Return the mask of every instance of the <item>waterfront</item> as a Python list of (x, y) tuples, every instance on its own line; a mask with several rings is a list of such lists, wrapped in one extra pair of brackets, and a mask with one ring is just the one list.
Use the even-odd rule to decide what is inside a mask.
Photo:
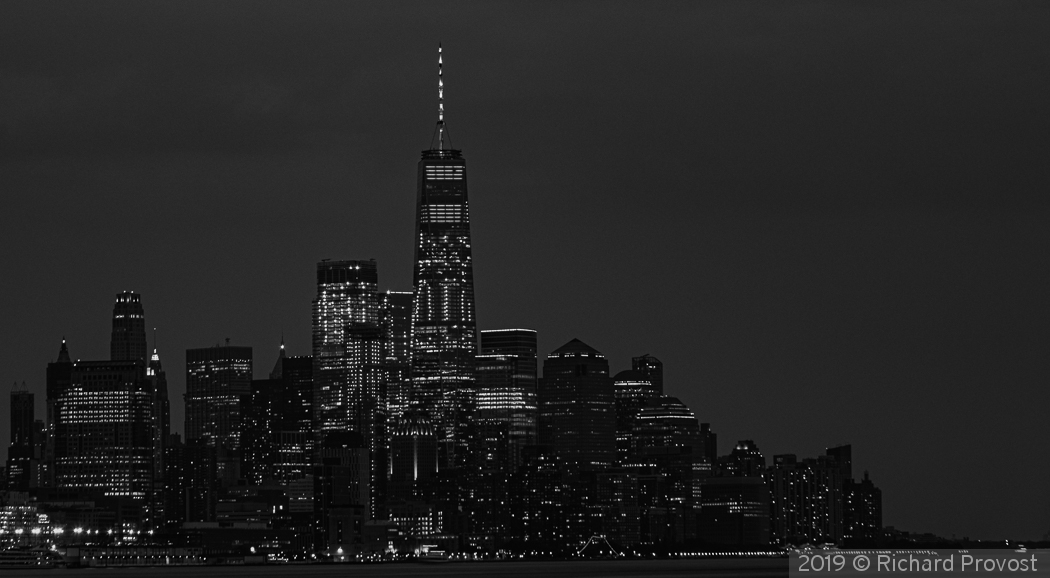
[(100, 568), (37, 570), (3, 570), (4, 578), (58, 574), (63, 575), (82, 575), (88, 578), (125, 578), (139, 576), (161, 578), (181, 576), (196, 578), (231, 578), (295, 576), (302, 577), (369, 576), (407, 578), (422, 578), (451, 576), (521, 578), (541, 575), (547, 578), (595, 576), (632, 577), (680, 577), (702, 575), (706, 578), (737, 577), (758, 578), (787, 576), (788, 560), (784, 558), (766, 559), (671, 560), (608, 560), (552, 561), (358, 564), (231, 566)]

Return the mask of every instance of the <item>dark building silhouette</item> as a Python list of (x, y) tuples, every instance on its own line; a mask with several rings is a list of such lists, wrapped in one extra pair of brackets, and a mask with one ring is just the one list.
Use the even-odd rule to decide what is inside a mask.
[(313, 369), (312, 357), (287, 357), (282, 343), (277, 361), (267, 380), (252, 380), (251, 393), (245, 404), (245, 440), (242, 446), (243, 454), (242, 475), (250, 483), (259, 485), (269, 481), (285, 484), (311, 474), (313, 447), (312, 405), (313, 393), (312, 373)]
[(55, 453), (57, 442), (55, 435), (58, 418), (64, 398), (64, 394), (71, 384), (73, 365), (69, 355), (65, 338), (61, 343), (59, 354), (56, 361), (48, 364), (46, 374), (45, 441), (41, 485), (48, 487), (54, 486), (54, 475)]
[(437, 437), (426, 413), (420, 410), (406, 410), (391, 429), (390, 436), (391, 463), (389, 489), (391, 501), (409, 501), (427, 498), (426, 486), (436, 475), (438, 468)]
[(628, 464), (630, 455), (632, 451), (632, 434), (635, 416), (640, 408), (653, 398), (659, 396), (650, 378), (639, 371), (633, 369), (619, 372), (613, 378), (616, 414), (616, 434), (617, 456), (618, 462), (622, 464)]
[(164, 480), (165, 476), (165, 447), (170, 436), (170, 402), (168, 394), (166, 375), (155, 347), (146, 369), (146, 377), (150, 382), (153, 398), (152, 402), (153, 454), (153, 479), (152, 494), (149, 499), (150, 507), (150, 517), (156, 525), (163, 525), (167, 517), (164, 511), (167, 503), (164, 496), (165, 488)]
[(852, 480), (852, 449), (850, 444), (846, 444), (826, 449), (825, 455), (834, 460), (838, 465), (842, 480)]
[(745, 477), (716, 477), (703, 480), (701, 492), (701, 511), (698, 534), (701, 541), (711, 546), (740, 546), (747, 547), (764, 546), (769, 544), (770, 525), (770, 501), (769, 492), (763, 478), (756, 476)]
[[(369, 507), (379, 507), (386, 477), (386, 369), (383, 351), (380, 302), (377, 292), (377, 266), (374, 260), (364, 261), (321, 261), (317, 267), (317, 296), (313, 302), (313, 324), (315, 435), (319, 440), (334, 432), (357, 432), (366, 443), (372, 457), (372, 477), (368, 486), (374, 494)], [(379, 513), (374, 510), (369, 510), (371, 516)]]
[(842, 543), (842, 482), (840, 466), (834, 459), (823, 456), (813, 459), (799, 460), (792, 454), (774, 456), (773, 463), (766, 476), (771, 493), (771, 539), (775, 544)]
[(639, 408), (634, 417), (632, 425), (632, 444), (635, 454), (644, 455), (647, 448), (666, 448), (675, 447), (688, 448), (697, 458), (704, 456), (705, 451), (698, 421), (692, 411), (677, 398), (669, 396), (660, 396), (649, 400)]
[(382, 355), (385, 371), (385, 378), (387, 390), (387, 410), (388, 420), (396, 420), (409, 405), (411, 395), (412, 347), (412, 326), (413, 292), (404, 292), (387, 291), (379, 294), (381, 311), (382, 345)]
[(856, 482), (852, 480), (846, 480), (843, 491), (844, 501), (843, 538), (847, 546), (878, 546), (883, 535), (882, 514), (882, 491), (871, 482), (867, 470), (862, 481)]
[(7, 489), (24, 492), (39, 484), (37, 465), (39, 461), (39, 447), (35, 439), (35, 396), (26, 390), (24, 382), (21, 390), (12, 390), (10, 396), (10, 442), (5, 470)]
[(630, 453), (628, 462), (638, 478), (638, 503), (641, 520), (640, 539), (643, 543), (671, 549), (696, 535), (696, 519), (699, 512), (699, 483), (709, 474), (699, 425), (691, 410), (675, 397), (659, 396), (650, 399), (638, 409), (632, 421)]
[(536, 443), (537, 413), (536, 391), (537, 387), (537, 350), (536, 331), (527, 329), (501, 329), (481, 331), (481, 353), (477, 358), (476, 407), (478, 419), (497, 421), (506, 425), (508, 440), (508, 467), (521, 464), (521, 451), (527, 445)]
[(658, 394), (664, 394), (663, 377), (663, 363), (658, 359), (648, 354), (642, 354), (644, 355), (632, 358), (632, 370), (637, 372), (645, 379), (650, 382)]
[(616, 416), (615, 397), (606, 359), (601, 353), (576, 338), (547, 355), (543, 365), (543, 373), (538, 392), (540, 443), (551, 447), (564, 467), (572, 471), (607, 468), (616, 460)]
[(276, 367), (270, 379), (279, 379), (281, 383), (273, 420), (275, 440), (274, 447), (276, 453), (273, 476), (279, 482), (286, 483), (303, 478), (310, 474), (313, 453), (316, 446), (313, 424), (313, 370), (314, 366), (312, 356), (296, 356), (286, 357), (282, 355), (278, 362), (280, 369), (279, 374)]
[(766, 460), (753, 440), (740, 440), (728, 456), (719, 457), (719, 472), (720, 476), (739, 477), (747, 477), (760, 476), (765, 472)]
[(417, 166), (417, 199), (414, 270), (412, 403), (428, 413), (438, 435), (442, 467), (449, 467), (466, 458), (467, 427), (473, 398), (475, 356), (478, 354), (466, 164), (460, 150), (451, 148), (444, 120), (440, 52), (439, 54), (439, 113), (433, 146), (424, 152)]
[(129, 291), (125, 291), (117, 295), (113, 311), (110, 360), (115, 361), (132, 361), (136, 360), (145, 362), (147, 358), (147, 347), (145, 327), (144, 311), (139, 294)]
[(700, 423), (700, 434), (704, 448), (704, 455), (708, 463), (712, 468), (716, 466), (718, 461), (717, 434), (711, 431), (710, 423)]
[(338, 555), (340, 548), (344, 554), (359, 552), (363, 549), (363, 526), (369, 515), (369, 504), (372, 493), (369, 487), (370, 474), (369, 451), (366, 441), (357, 432), (342, 432), (332, 431), (327, 433), (318, 451), (317, 462), (314, 467), (315, 547), (317, 551), (331, 556)]
[(235, 485), (240, 475), (240, 453), (242, 441), (242, 403), (251, 394), (252, 368), (252, 347), (231, 346), (228, 339), (226, 344), (205, 348), (186, 350), (186, 392), (185, 429), (187, 445), (194, 440), (202, 440), (207, 445), (216, 448), (218, 455), (218, 475), (225, 485)]

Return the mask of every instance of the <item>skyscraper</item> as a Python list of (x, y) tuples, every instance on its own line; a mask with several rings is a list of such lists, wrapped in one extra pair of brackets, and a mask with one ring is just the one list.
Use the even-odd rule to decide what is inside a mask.
[(157, 349), (154, 347), (152, 355), (146, 369), (146, 377), (150, 381), (153, 401), (152, 416), (152, 430), (154, 454), (153, 459), (153, 491), (150, 501), (151, 517), (159, 526), (165, 518), (164, 510), (166, 503), (164, 496), (164, 485), (165, 467), (164, 463), (165, 449), (170, 433), (170, 404), (167, 387), (166, 374), (162, 366)]
[(368, 449), (372, 466), (372, 477), (368, 486), (373, 494), (371, 504), (378, 505), (386, 476), (386, 396), (380, 306), (377, 290), (377, 267), (375, 261), (325, 261), (317, 265), (317, 296), (313, 302), (314, 395), (316, 442), (322, 448), (327, 435), (355, 431)]
[(476, 386), (477, 416), (483, 419), (493, 419), (507, 424), (510, 444), (512, 449), (511, 464), (520, 465), (521, 450), (524, 446), (536, 443), (537, 411), (536, 401), (537, 375), (537, 340), (536, 331), (528, 329), (499, 329), (481, 331), (481, 353), (477, 358), (477, 382)]
[(461, 460), (465, 452), (465, 427), (471, 404), (477, 343), (466, 167), (461, 150), (453, 149), (447, 139), (443, 105), (442, 54), (439, 46), (439, 110), (434, 142), (430, 149), (424, 151), (417, 167), (417, 197), (413, 324), (413, 404), (430, 414), (438, 438), (442, 465), (455, 465), (457, 452)]
[(55, 450), (55, 481), (57, 487), (85, 491), (102, 491), (106, 496), (125, 497), (144, 502), (152, 492), (154, 451), (153, 399), (152, 384), (145, 376), (145, 362), (138, 360), (123, 361), (79, 361), (73, 364), (69, 386), (56, 393), (54, 430)]
[(31, 486), (33, 481), (34, 443), (34, 395), (25, 389), (24, 382), (21, 390), (12, 390), (10, 396), (10, 442), (6, 464), (7, 488), (16, 491), (27, 491)]
[(190, 349), (186, 351), (186, 421), (185, 428), (187, 444), (195, 440), (202, 440), (205, 445), (217, 448), (219, 475), (226, 483), (234, 483), (239, 476), (239, 456), (242, 440), (242, 402), (251, 394), (252, 368), (252, 347), (231, 346), (228, 339), (226, 344), (206, 348)]
[(63, 338), (57, 360), (48, 364), (46, 372), (45, 442), (45, 448), (44, 452), (41, 484), (47, 487), (54, 486), (54, 469), (56, 442), (56, 427), (65, 392), (69, 387), (71, 383), (73, 364), (70, 358), (65, 340)]
[(648, 354), (642, 354), (644, 355), (632, 358), (632, 369), (638, 373), (651, 383), (653, 389), (659, 394), (663, 394), (664, 390), (663, 385), (663, 363), (658, 359)]
[(146, 361), (147, 357), (147, 347), (145, 329), (144, 311), (139, 294), (129, 291), (125, 291), (117, 295), (113, 311), (110, 360), (119, 361), (137, 360)]
[(407, 292), (387, 291), (379, 295), (381, 306), (381, 322), (383, 337), (383, 357), (386, 375), (388, 415), (389, 420), (396, 421), (404, 410), (408, 408), (411, 392), (411, 370), (413, 293)]
[(616, 416), (614, 391), (606, 358), (598, 351), (576, 338), (547, 355), (538, 391), (540, 444), (551, 446), (568, 470), (600, 469), (612, 465), (616, 457)]

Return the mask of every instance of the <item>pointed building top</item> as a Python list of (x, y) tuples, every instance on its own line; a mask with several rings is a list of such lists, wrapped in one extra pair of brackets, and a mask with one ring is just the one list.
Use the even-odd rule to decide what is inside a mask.
[(598, 357), (604, 357), (599, 351), (579, 340), (574, 338), (569, 342), (552, 352), (548, 357), (569, 357), (583, 355)]
[(283, 361), (286, 357), (285, 352), (285, 345), (283, 335), (282, 335), (278, 358), (273, 369), (270, 374), (270, 379), (283, 379)]
[[(438, 116), (437, 123), (431, 143), (430, 149), (423, 152), (426, 158), (429, 152), (430, 157), (443, 158), (458, 158), (458, 156), (446, 156), (449, 155), (458, 155), (459, 151), (453, 150), (451, 140), (444, 119), (444, 93), (443, 70), (443, 49), (439, 42), (438, 53)], [(450, 148), (446, 149), (444, 146), (447, 139)]]
[(438, 134), (438, 149), (443, 150), (444, 133), (445, 129), (444, 122), (443, 93), (443, 59), (441, 43), (439, 41), (438, 56)]
[(60, 352), (57, 361), (59, 363), (67, 363), (71, 362), (69, 355), (65, 338), (63, 337), (61, 344)]

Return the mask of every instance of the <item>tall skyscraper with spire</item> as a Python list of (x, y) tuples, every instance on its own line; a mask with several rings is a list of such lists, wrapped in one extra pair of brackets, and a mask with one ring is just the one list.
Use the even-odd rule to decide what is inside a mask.
[(429, 415), (439, 442), (440, 460), (443, 466), (455, 465), (457, 454), (463, 455), (466, 436), (464, 432), (472, 403), (477, 342), (466, 167), (461, 150), (452, 148), (444, 118), (443, 55), (439, 44), (438, 75), (438, 119), (430, 149), (424, 151), (418, 164), (415, 262), (414, 271), (412, 404)]

